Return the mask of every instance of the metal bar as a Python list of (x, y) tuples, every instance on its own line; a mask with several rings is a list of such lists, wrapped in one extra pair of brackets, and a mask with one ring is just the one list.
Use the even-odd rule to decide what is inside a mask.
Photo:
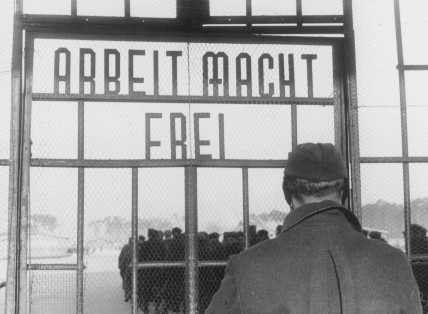
[(335, 144), (345, 158), (348, 160), (347, 147), (347, 120), (346, 118), (343, 94), (342, 92), (344, 87), (343, 84), (342, 70), (343, 62), (342, 64), (343, 56), (341, 49), (340, 51), (340, 46), (336, 45), (333, 48), (333, 89), (335, 102), (334, 111), (334, 120), (335, 140)]
[(243, 196), (243, 222), (244, 242), (244, 246), (246, 250), (250, 246), (249, 235), (249, 187), (248, 168), (242, 168), (242, 186), (243, 192), (242, 190)]
[[(77, 220), (77, 257), (76, 290), (76, 309), (78, 314), (82, 314), (84, 311), (83, 307), (84, 301), (84, 226), (84, 185), (85, 169), (82, 167), (78, 167), (78, 197)], [(85, 105), (83, 101), (78, 101), (78, 141), (77, 145), (78, 157), (80, 161), (84, 160), (84, 111)]]
[(124, 16), (127, 18), (129, 18), (131, 14), (130, 13), (130, 0), (124, 0)]
[(398, 65), (397, 68), (399, 70), (416, 71), (424, 71), (428, 70), (428, 65), (405, 65), (401, 64), (403, 65)]
[[(403, 50), (402, 43), (401, 24), (399, 0), (395, 0), (394, 5), (396, 33), (397, 56), (399, 67), (399, 79), (400, 101), (401, 124), (402, 146), (402, 154), (403, 158), (408, 158), (408, 136), (407, 119), (405, 75), (403, 68), (402, 70), (403, 62)], [(411, 213), (409, 167), (409, 162), (403, 162), (403, 182), (404, 204), (405, 236), (406, 234), (406, 250), (407, 256), (411, 256), (410, 237)]]
[(186, 167), (190, 166), (201, 167), (224, 168), (240, 168), (244, 167), (251, 168), (284, 168), (287, 162), (286, 160), (240, 160), (236, 159), (216, 160), (197, 160), (193, 159), (181, 160), (110, 160), (87, 160), (65, 159), (32, 159), (31, 164), (34, 167), (49, 167), (72, 168), (76, 168), (80, 167), (85, 168), (146, 168), (150, 167), (157, 168)]
[(292, 106), (291, 104), (291, 119), (292, 145), (292, 146), (293, 151), (298, 144), (298, 131), (297, 118), (298, 120), (297, 106), (293, 104)]
[(138, 269), (151, 268), (156, 268), (175, 267), (184, 267), (186, 266), (186, 262), (177, 262), (160, 261), (156, 262), (141, 262), (137, 263), (137, 267)]
[(5, 311), (6, 314), (15, 314), (19, 311), (20, 271), (20, 261), (19, 257), (20, 249), (20, 217), (21, 195), (21, 182), (22, 170), (21, 166), (22, 148), (22, 113), (23, 109), (22, 96), (22, 51), (23, 43), (22, 22), (21, 18), (23, 10), (23, 5), (22, 0), (15, 0), (13, 31), (12, 65), (11, 70), (11, 107), (10, 140), (9, 188), (8, 205), (8, 257)]
[(48, 17), (47, 21), (29, 22), (24, 25), (26, 30), (37, 31), (44, 31), (69, 32), (71, 34), (85, 33), (90, 29), (90, 34), (114, 34), (118, 35), (125, 34), (141, 34), (147, 32), (158, 32), (163, 29), (168, 28), (174, 29), (175, 32), (190, 33), (192, 32), (197, 35), (216, 34), (220, 34), (229, 33), (230, 36), (242, 34), (244, 32), (251, 34), (317, 34), (331, 34), (342, 35), (344, 31), (343, 24), (335, 25), (329, 24), (325, 25), (309, 24), (304, 24), (299, 28), (294, 25), (268, 25), (253, 24), (250, 32), (246, 25), (226, 24), (221, 25), (215, 24), (204, 24), (201, 29), (196, 30), (184, 25), (178, 24), (174, 19), (169, 23), (162, 23), (151, 21), (146, 21), (146, 18), (139, 18), (132, 24), (125, 23), (122, 21), (113, 21), (109, 18), (104, 18), (99, 21), (90, 23), (85, 20), (93, 20), (97, 18), (93, 17), (88, 17), (80, 21), (81, 16), (77, 16), (74, 21), (67, 23), (63, 23), (59, 20), (55, 18), (53, 19)]
[(297, 27), (300, 29), (302, 26), (303, 22), (302, 5), (302, 0), (296, 0), (296, 9)]
[(186, 228), (186, 254), (185, 258), (186, 266), (186, 274), (185, 278), (186, 282), (185, 299), (186, 309), (186, 313), (191, 314), (198, 314), (198, 264), (197, 266), (198, 258), (197, 235), (197, 167), (185, 167), (185, 192), (186, 196), (185, 200), (186, 204), (185, 222)]
[(132, 293), (132, 314), (138, 314), (138, 275), (137, 271), (138, 259), (138, 206), (138, 168), (132, 168), (132, 232)]
[(246, 23), (248, 30), (250, 30), (252, 25), (252, 23), (250, 22), (252, 15), (252, 0), (246, 0), (246, 14), (245, 19), (246, 17)]
[(360, 157), (360, 163), (428, 163), (428, 156), (422, 156), (420, 157)]
[(288, 105), (292, 104), (307, 105), (311, 105), (334, 106), (334, 98), (329, 98), (283, 97), (226, 97), (204, 96), (163, 96), (147, 95), (141, 96), (119, 95), (105, 95), (101, 94), (95, 95), (84, 95), (78, 94), (62, 95), (43, 93), (33, 93), (33, 101), (64, 101), (109, 102), (137, 102), (142, 103), (146, 102), (153, 103), (182, 103), (215, 104), (236, 104), (259, 105)]
[(21, 197), (20, 216), (20, 273), (20, 284), (19, 303), (20, 301), (19, 313), (23, 314), (29, 312), (29, 302), (27, 302), (28, 295), (27, 276), (27, 256), (28, 248), (30, 223), (29, 219), (30, 203), (30, 170), (31, 148), (31, 99), (33, 75), (33, 46), (34, 42), (30, 33), (25, 40), (25, 84), (24, 88), (25, 92), (24, 101), (23, 129), (22, 140), (23, 144), (22, 161), (22, 182), (21, 189), (22, 193)]
[(48, 270), (57, 271), (64, 270), (77, 271), (78, 267), (77, 264), (28, 264), (27, 266), (27, 270), (36, 271), (50, 271)]
[(57, 29), (52, 30), (41, 30), (34, 34), (34, 38), (49, 39), (65, 39), (88, 40), (128, 41), (136, 41), (159, 42), (161, 37), (163, 42), (180, 42), (188, 44), (191, 37), (191, 43), (227, 43), (239, 45), (244, 43), (255, 44), (290, 44), (311, 46), (315, 45), (324, 46), (330, 46), (334, 44), (338, 44), (342, 42), (344, 38), (336, 37), (292, 36), (294, 35), (279, 36), (271, 35), (267, 36), (245, 32), (240, 34), (230, 32), (216, 33), (205, 33), (195, 32), (185, 33), (177, 31), (160, 31), (142, 32), (137, 35), (135, 33), (127, 34), (117, 34), (113, 32), (105, 33), (89, 32), (87, 31), (83, 33), (63, 32)]
[(413, 265), (413, 263), (428, 263), (428, 256), (424, 255), (426, 256), (420, 255), (414, 255), (409, 258)]
[(77, 15), (77, 0), (70, 0), (71, 2), (71, 16), (76, 17)]
[(345, 47), (344, 51), (345, 57), (346, 93), (346, 100), (349, 118), (349, 135), (351, 179), (351, 198), (352, 210), (361, 221), (362, 216), (361, 209), (361, 179), (359, 157), (360, 156), (359, 145), (358, 104), (357, 90), (356, 67), (355, 45), (355, 41), (353, 25), (352, 4), (352, 0), (343, 0), (343, 4), (345, 23)]
[(0, 166), (9, 166), (9, 160), (7, 159), (0, 159)]
[[(153, 268), (180, 267), (184, 267), (186, 266), (186, 262), (176, 262), (160, 261), (158, 262), (140, 262), (136, 265), (138, 269)], [(220, 266), (225, 266), (227, 265), (227, 261), (198, 261), (197, 263), (198, 267)]]
[[(153, 23), (160, 25), (165, 24), (174, 24), (178, 26), (184, 24), (179, 22), (176, 18), (139, 17), (127, 17), (87, 16), (81, 15), (77, 16), (77, 4), (74, 16), (64, 15), (29, 14), (23, 15), (24, 25), (29, 26), (36, 24), (49, 24), (53, 23), (62, 24), (82, 24), (86, 25), (93, 24), (104, 24), (119, 25), (123, 26), (128, 25), (135, 26)], [(304, 24), (329, 24), (344, 23), (344, 15), (306, 15), (299, 17), (295, 15), (276, 15), (274, 16), (210, 16), (203, 20), (203, 24), (244, 24), (248, 23), (255, 24), (277, 24), (281, 23), (288, 24), (295, 24), (299, 21)], [(77, 0), (71, 0), (72, 4)], [(72, 15), (73, 13), (73, 5), (72, 7)]]
[(300, 21), (306, 24), (320, 24), (343, 23), (343, 15), (307, 15), (299, 17), (295, 15), (277, 15), (275, 16), (212, 16), (207, 19), (204, 23), (209, 24), (240, 24), (244, 23), (249, 22), (253, 24), (296, 24)]

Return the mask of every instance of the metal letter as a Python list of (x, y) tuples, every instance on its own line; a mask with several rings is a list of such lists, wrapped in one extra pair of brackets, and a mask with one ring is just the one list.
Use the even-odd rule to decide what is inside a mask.
[(147, 94), (143, 91), (134, 91), (134, 83), (144, 83), (144, 78), (140, 77), (141, 78), (135, 77), (134, 76), (134, 56), (138, 55), (140, 56), (144, 56), (145, 54), (145, 50), (129, 50), (128, 55), (129, 64), (128, 77), (128, 84), (129, 92), (128, 90), (129, 95), (140, 96)]
[[(96, 57), (95, 53), (92, 49), (82, 48), (81, 47), (80, 52), (79, 79), (79, 94), (84, 96), (85, 92), (85, 83), (88, 82), (90, 86), (90, 95), (94, 95), (95, 93), (95, 61)], [(85, 75), (85, 58), (86, 54), (90, 56), (90, 75)]]
[[(55, 51), (54, 70), (54, 92), (57, 96), (58, 95), (60, 94), (59, 89), (60, 82), (64, 82), (65, 84), (64, 94), (66, 95), (70, 95), (70, 51), (66, 48), (59, 48)], [(60, 58), (61, 54), (65, 54), (65, 71), (64, 75), (60, 75)]]
[(172, 59), (172, 95), (175, 96), (177, 95), (177, 89), (178, 91), (177, 84), (178, 86), (177, 75), (177, 58), (180, 56), (182, 56), (182, 52), (180, 51), (168, 51), (167, 50), (166, 55), (171, 57)]
[(274, 85), (271, 81), (268, 85), (269, 89), (269, 93), (265, 93), (264, 87), (265, 83), (264, 74), (264, 60), (268, 60), (268, 67), (269, 69), (273, 69), (273, 57), (269, 54), (265, 53), (260, 56), (260, 57), (258, 61), (259, 89), (259, 95), (262, 97), (272, 97), (274, 93)]
[(286, 97), (285, 94), (285, 86), (289, 86), (290, 92), (289, 96), (291, 97), (295, 97), (295, 83), (294, 62), (294, 55), (292, 54), (288, 54), (288, 58), (289, 72), (288, 80), (285, 80), (284, 65), (284, 54), (280, 53), (282, 54), (279, 54), (279, 81), (280, 97)]
[(318, 58), (316, 54), (302, 54), (301, 58), (307, 62), (307, 74), (308, 92), (308, 96), (309, 98), (313, 98), (313, 72), (312, 61)]
[[(104, 90), (105, 95), (116, 95), (120, 93), (120, 54), (118, 50), (114, 49), (105, 49), (104, 54)], [(110, 56), (114, 56), (115, 62), (115, 71), (114, 75), (110, 75)], [(114, 89), (110, 91), (110, 83), (113, 83)]]
[[(186, 129), (186, 116), (182, 113), (171, 113), (170, 116), (170, 129), (171, 135), (170, 139), (171, 147), (171, 158), (172, 160), (176, 160), (176, 150), (177, 146), (181, 146), (182, 155), (182, 159), (187, 159), (187, 147), (186, 142), (187, 138)], [(176, 137), (176, 119), (180, 119), (181, 121), (181, 139), (178, 140)]]
[(145, 146), (145, 150), (146, 148), (145, 155), (147, 160), (151, 160), (151, 153), (150, 148), (156, 146), (160, 146), (162, 142), (158, 141), (151, 141), (151, 119), (161, 119), (162, 117), (162, 113), (146, 113), (145, 118), (145, 139), (146, 137)]
[[(203, 57), (203, 96), (209, 96), (208, 89), (208, 85), (211, 84), (213, 85), (213, 96), (218, 97), (219, 95), (219, 85), (223, 83), (223, 96), (229, 96), (229, 67), (228, 56), (223, 52), (216, 53), (212, 52), (207, 52)], [(208, 60), (210, 57), (213, 61), (213, 77), (210, 79), (208, 79)], [(219, 66), (218, 62), (221, 57), (223, 64), (223, 79), (219, 78)]]
[(208, 160), (212, 159), (212, 155), (208, 154), (201, 154), (200, 151), (200, 146), (204, 145), (205, 146), (209, 146), (211, 141), (207, 140), (201, 140), (199, 130), (200, 130), (199, 125), (199, 119), (208, 118), (210, 118), (210, 113), (194, 113), (194, 124), (195, 144), (195, 159), (204, 160)]
[[(246, 86), (246, 92), (247, 96), (245, 97), (252, 97), (252, 75), (251, 60), (251, 56), (247, 53), (241, 53), (237, 56), (236, 61), (236, 93), (238, 97), (242, 97), (242, 86)], [(246, 64), (246, 78), (244, 79), (242, 78), (241, 63), (242, 60), (245, 60)]]

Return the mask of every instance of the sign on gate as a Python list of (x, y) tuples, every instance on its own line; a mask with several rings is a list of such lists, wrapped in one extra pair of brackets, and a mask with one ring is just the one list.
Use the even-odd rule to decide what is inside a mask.
[[(248, 157), (248, 148), (255, 150), (269, 146), (271, 151), (253, 152), (254, 158), (271, 159), (282, 159), (291, 148), (291, 117), (289, 108), (282, 108), (275, 105), (323, 105), (332, 109), (334, 105), (333, 45), (327, 42), (322, 45), (289, 44), (286, 39), (250, 43), (180, 42), (76, 40), (35, 39), (35, 47), (33, 74), (33, 101), (59, 100), (64, 101), (83, 101), (88, 109), (91, 103), (128, 103), (131, 117), (138, 117), (134, 128), (144, 126), (137, 146), (142, 148), (131, 153), (133, 158), (158, 159), (187, 159), (193, 156), (197, 159), (226, 159)], [(270, 112), (277, 112), (268, 119), (260, 119), (256, 116), (266, 114), (261, 107), (257, 113), (248, 106), (241, 107), (247, 114), (232, 108), (250, 104), (254, 105), (261, 104), (272, 107)], [(330, 133), (309, 140), (334, 141), (334, 135)], [(228, 146), (229, 133), (237, 134), (237, 139)], [(329, 124), (333, 124), (334, 113), (331, 109), (327, 114)], [(259, 134), (256, 138), (247, 135), (255, 131)], [(277, 134), (289, 134), (279, 140)], [(207, 102), (217, 106), (204, 107)], [(132, 105), (146, 103), (138, 108)], [(252, 140), (260, 143), (260, 145), (251, 144)], [(315, 111), (311, 114), (314, 119), (317, 115)], [(160, 137), (152, 134), (165, 134)]]

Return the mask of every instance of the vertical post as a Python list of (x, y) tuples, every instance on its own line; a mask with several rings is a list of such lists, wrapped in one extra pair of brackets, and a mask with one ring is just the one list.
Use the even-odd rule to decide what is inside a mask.
[(23, 145), (22, 150), (22, 167), (21, 198), (21, 203), (19, 208), (20, 222), (19, 256), (20, 260), (19, 274), (19, 284), (20, 288), (19, 293), (19, 313), (24, 314), (28, 312), (28, 307), (29, 303), (27, 301), (28, 294), (27, 279), (27, 252), (29, 237), (29, 218), (30, 192), (30, 170), (31, 148), (31, 113), (32, 91), (33, 69), (33, 44), (34, 42), (31, 34), (27, 33), (25, 44), (25, 88), (24, 86), (25, 94), (23, 108), (23, 127), (21, 136)]
[[(76, 309), (78, 314), (84, 314), (84, 186), (85, 168), (79, 166), (78, 171), (78, 198), (77, 221), (77, 270), (76, 291), (77, 295), (76, 300)], [(78, 160), (84, 160), (84, 102), (79, 100), (78, 105)]]
[(252, 23), (250, 22), (252, 15), (252, 5), (251, 0), (246, 0), (246, 11), (247, 25), (247, 29), (250, 30), (252, 25)]
[(71, 15), (73, 16), (77, 16), (77, 0), (70, 0), (71, 2)]
[(132, 232), (132, 292), (132, 314), (138, 314), (137, 290), (138, 286), (138, 272), (137, 268), (138, 260), (137, 261), (138, 255), (137, 256), (138, 250), (137, 244), (138, 236), (138, 168), (132, 168)]
[(297, 23), (297, 27), (300, 28), (302, 27), (302, 15), (303, 17), (302, 8), (302, 0), (296, 0), (296, 9)]
[(409, 162), (407, 161), (408, 153), (408, 139), (407, 116), (406, 91), (404, 66), (403, 49), (402, 43), (401, 22), (399, 0), (395, 0), (394, 3), (395, 20), (396, 32), (397, 57), (398, 61), (399, 83), (400, 99), (401, 127), (402, 143), (403, 171), (403, 181), (404, 203), (405, 236), (406, 252), (409, 258), (411, 256), (410, 237), (411, 211), (410, 193), (409, 172)]
[(243, 198), (243, 225), (244, 239), (244, 243), (245, 249), (249, 248), (250, 244), (249, 237), (249, 185), (248, 172), (248, 168), (242, 168), (242, 176)]
[(343, 0), (345, 34), (345, 53), (346, 87), (346, 99), (348, 107), (350, 135), (349, 133), (351, 172), (351, 202), (353, 211), (360, 220), (362, 219), (361, 204), (361, 185), (360, 162), (359, 139), (358, 110), (357, 90), (356, 67), (355, 43), (353, 23), (352, 0)]
[(198, 314), (198, 266), (197, 261), (198, 255), (197, 248), (197, 168), (192, 166), (185, 168), (185, 186), (186, 204), (185, 208), (186, 212), (185, 215), (186, 243), (187, 241), (186, 250), (186, 258), (185, 262), (186, 266), (186, 288), (185, 293), (186, 313), (191, 314)]
[(14, 22), (13, 29), (13, 39), (11, 83), (11, 117), (9, 179), (8, 220), (8, 262), (7, 275), (6, 298), (5, 314), (16, 314), (19, 307), (20, 275), (19, 271), (20, 267), (19, 253), (20, 249), (20, 215), (21, 193), (21, 182), (22, 170), (21, 166), (22, 152), (22, 137), (23, 129), (22, 116), (23, 112), (22, 91), (22, 57), (23, 39), (21, 18), (23, 13), (22, 0), (15, 0)]
[(130, 0), (124, 0), (124, 8), (125, 12), (124, 13), (125, 17), (130, 17)]
[(293, 104), (291, 106), (291, 125), (292, 131), (292, 149), (293, 151), (296, 147), (298, 143), (298, 135), (297, 116), (297, 105)]
[(347, 123), (344, 105), (343, 93), (342, 93), (344, 85), (343, 84), (343, 79), (342, 75), (343, 71), (342, 67), (343, 65), (343, 54), (341, 50), (341, 46), (335, 44), (332, 46), (333, 52), (333, 75), (334, 109), (334, 118), (335, 140), (335, 145), (346, 159), (348, 162), (349, 157), (347, 153)]

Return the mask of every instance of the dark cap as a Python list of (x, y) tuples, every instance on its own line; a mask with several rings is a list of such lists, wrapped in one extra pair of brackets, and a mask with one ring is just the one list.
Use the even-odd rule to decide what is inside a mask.
[(293, 152), (289, 153), (288, 162), (283, 173), (285, 177), (294, 177), (316, 182), (325, 181), (331, 181), (348, 178), (346, 165), (341, 155), (331, 143), (305, 143), (297, 146)]

